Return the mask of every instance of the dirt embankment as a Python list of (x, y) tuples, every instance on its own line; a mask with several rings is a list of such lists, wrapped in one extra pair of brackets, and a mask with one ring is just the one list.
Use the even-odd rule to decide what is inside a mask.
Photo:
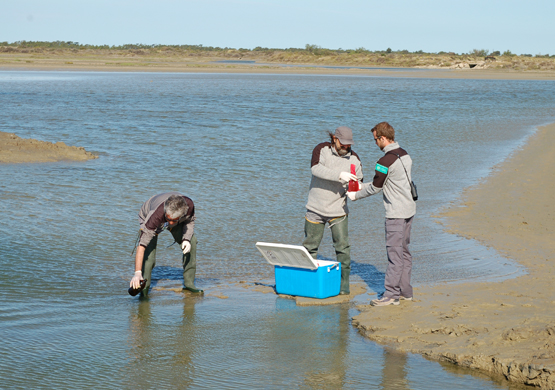
[(493, 376), (501, 375), (511, 381), (555, 390), (555, 291), (552, 286), (555, 275), (555, 157), (551, 147), (555, 144), (555, 124), (540, 128), (530, 139), (527, 145), (502, 164), (481, 184), (464, 192), (461, 201), (441, 214), (441, 222), (453, 233), (477, 240), (525, 266), (528, 275), (500, 282), (454, 284), (422, 287), (415, 290), (415, 302), (402, 301), (399, 306), (378, 307), (360, 306), (361, 313), (353, 321), (363, 334), (377, 342), (391, 345), (401, 350), (421, 354), (431, 358), (485, 371)]
[(93, 153), (86, 151), (83, 147), (69, 146), (62, 142), (53, 143), (31, 139), (23, 139), (12, 133), (0, 132), (0, 163), (26, 163), (53, 162), (65, 160), (83, 161), (98, 158)]
[[(497, 56), (483, 56), (449, 53), (440, 54), (420, 53), (381, 53), (364, 51), (339, 52), (325, 49), (292, 51), (279, 49), (251, 50), (242, 49), (216, 50), (188, 50), (170, 47), (159, 47), (147, 49), (95, 49), (82, 47), (78, 49), (60, 48), (24, 47), (0, 46), (0, 70), (28, 69), (39, 70), (119, 71), (152, 72), (214, 72), (237, 73), (296, 73), (383, 75), (398, 77), (492, 78), (497, 79), (532, 79), (551, 80), (555, 79), (555, 57), (536, 57), (505, 55)], [(410, 72), (411, 68), (426, 68), (437, 72)], [(388, 71), (387, 68), (406, 68), (408, 72)]]

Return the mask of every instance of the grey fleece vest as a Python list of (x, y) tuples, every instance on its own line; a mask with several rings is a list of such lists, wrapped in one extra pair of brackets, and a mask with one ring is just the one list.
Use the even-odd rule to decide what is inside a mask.
[(372, 183), (363, 185), (361, 190), (357, 192), (356, 199), (359, 199), (376, 194), (383, 190), (383, 200), (386, 218), (401, 218), (405, 219), (414, 216), (416, 212), (416, 203), (412, 198), (410, 186), (412, 164), (412, 160), (408, 154), (404, 149), (400, 148), (398, 143), (394, 142), (384, 148), (385, 155), (377, 162), (375, 170), (375, 175)]

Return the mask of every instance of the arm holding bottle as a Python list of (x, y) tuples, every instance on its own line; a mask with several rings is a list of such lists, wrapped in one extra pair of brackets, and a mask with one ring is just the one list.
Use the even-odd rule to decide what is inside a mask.
[(142, 273), (142, 268), (144, 255), (145, 251), (145, 247), (139, 244), (136, 250), (135, 263), (135, 272), (133, 278), (132, 278), (130, 283), (130, 287), (137, 289), (140, 288), (140, 281), (143, 280)]

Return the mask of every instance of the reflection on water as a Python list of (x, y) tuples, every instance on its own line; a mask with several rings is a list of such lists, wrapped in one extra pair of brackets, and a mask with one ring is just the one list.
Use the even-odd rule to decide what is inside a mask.
[(410, 389), (407, 377), (407, 364), (408, 358), (407, 354), (397, 352), (384, 348), (383, 353), (384, 362), (383, 363), (381, 383), (382, 388), (396, 390), (406, 390)]
[(453, 389), (481, 388), (492, 389), (498, 387), (486, 379), (477, 379), (462, 370), (457, 377), (451, 378), (434, 363), (413, 355), (389, 351), (363, 339), (350, 325), (350, 305), (341, 305), (318, 307), (297, 307), (294, 301), (269, 294), (254, 293), (249, 290), (220, 286), (219, 290), (230, 298), (222, 299), (208, 296), (183, 298), (172, 293), (159, 295), (156, 300), (141, 301), (129, 307), (129, 329), (126, 348), (125, 387), (132, 387), (136, 383), (156, 383), (158, 387), (176, 386), (180, 388), (208, 389), (215, 388), (232, 389), (255, 388), (273, 389), (292, 388), (315, 389), (444, 389), (447, 380)]
[(150, 301), (142, 301), (132, 308), (129, 319), (130, 330), (128, 336), (128, 351), (129, 355), (125, 369), (129, 376), (128, 388), (132, 388), (135, 383), (140, 387), (150, 383), (157, 383), (159, 387), (174, 386), (178, 388), (188, 388), (193, 382), (194, 375), (193, 359), (195, 355), (195, 350), (203, 341), (198, 338), (195, 311), (195, 305), (198, 301), (194, 299), (189, 299), (176, 306), (182, 306), (181, 318), (159, 318), (156, 314), (164, 316), (163, 312), (152, 313)]

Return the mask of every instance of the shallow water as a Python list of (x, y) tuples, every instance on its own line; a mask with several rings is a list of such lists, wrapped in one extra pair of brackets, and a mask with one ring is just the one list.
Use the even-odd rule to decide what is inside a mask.
[(212, 63), (241, 64), (255, 65), (254, 69), (259, 66), (264, 66), (294, 68), (310, 68), (333, 69), (356, 69), (379, 70), (406, 72), (411, 72), (424, 73), (432, 71), (438, 72), (448, 72), (451, 70), (445, 69), (430, 69), (410, 68), (388, 67), (351, 66), (349, 65), (320, 65), (288, 64), (262, 63), (252, 60), (217, 60)]
[[(411, 246), (415, 261), (413, 276), (415, 284), (512, 277), (525, 270), (479, 244), (444, 233), (431, 216), (458, 196), (463, 187), (477, 183), (541, 124), (554, 122), (555, 91), (553, 82), (532, 81), (405, 79), (350, 76), (43, 72), (0, 72), (0, 130), (27, 137), (82, 146), (101, 155), (96, 161), (40, 164), (0, 165), (0, 212), (2, 216), (0, 251), (0, 327), (6, 341), (1, 347), (0, 375), (8, 387), (136, 387), (133, 378), (150, 383), (150, 387), (233, 388), (316, 387), (324, 380), (350, 388), (373, 388), (381, 374), (401, 369), (409, 379), (397, 388), (442, 388), (460, 378), (439, 365), (411, 355), (396, 357), (360, 337), (349, 325), (349, 307), (301, 308), (278, 297), (226, 287), (236, 281), (272, 283), (273, 271), (254, 247), (255, 241), (302, 243), (304, 209), (310, 177), (309, 161), (313, 146), (327, 139), (326, 131), (345, 124), (353, 128), (357, 152), (371, 181), (373, 164), (380, 156), (369, 129), (384, 119), (397, 129), (399, 142), (414, 157), (414, 174), (420, 197)], [(131, 253), (138, 227), (137, 213), (142, 203), (153, 194), (170, 190), (181, 191), (195, 200), (199, 243), (197, 284), (207, 290), (228, 289), (229, 299), (184, 297), (168, 291), (154, 291), (150, 302), (139, 302), (125, 294), (133, 269)], [(383, 233), (383, 207), (379, 196), (351, 204), (350, 225), (354, 281), (366, 281), (372, 293), (381, 292), (386, 264)], [(161, 235), (154, 283), (160, 287), (177, 287), (181, 282), (179, 250), (168, 235)], [(476, 377), (462, 376), (461, 388), (495, 388), (499, 385)], [(330, 236), (327, 232), (320, 250), (323, 257), (334, 258)]]
[(254, 293), (238, 287), (217, 286), (217, 295), (230, 297), (226, 299), (210, 296), (185, 298), (172, 292), (158, 293), (155, 299), (141, 302), (111, 291), (95, 296), (84, 296), (80, 299), (38, 299), (16, 318), (2, 318), (3, 339), (1, 364), (2, 388), (107, 388), (274, 389), (290, 388), (309, 389), (444, 389), (447, 383), (453, 389), (487, 389), (510, 388), (506, 382), (479, 377), (469, 370), (442, 367), (419, 356), (399, 353), (385, 349), (361, 337), (349, 324), (352, 313), (347, 305), (320, 307), (297, 307), (294, 301), (268, 294)]

